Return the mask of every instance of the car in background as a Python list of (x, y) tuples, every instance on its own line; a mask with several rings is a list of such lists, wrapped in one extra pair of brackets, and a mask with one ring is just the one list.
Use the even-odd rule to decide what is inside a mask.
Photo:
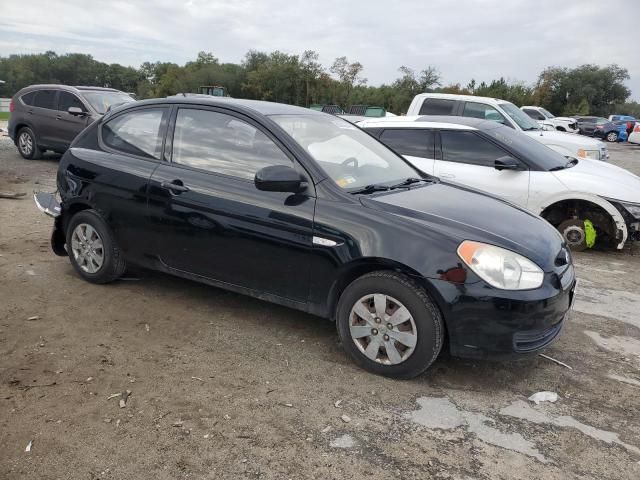
[(589, 116), (576, 116), (579, 132), (580, 134), (604, 139), (611, 142), (625, 141), (627, 138), (626, 125), (618, 125), (611, 121), (603, 117)]
[(559, 336), (575, 295), (575, 276), (570, 254), (560, 235), (538, 216), (494, 197), (443, 182), (412, 167), (406, 160), (354, 125), (335, 116), (279, 103), (211, 97), (158, 98), (116, 108), (81, 133), (59, 162), (57, 182), (61, 203), (56, 205), (36, 194), (37, 205), (55, 216), (52, 247), (57, 255), (66, 256), (79, 276), (98, 285), (115, 280), (125, 272), (126, 264), (135, 264), (287, 306), (335, 321), (342, 346), (359, 366), (379, 374), (401, 378), (416, 377), (433, 363), (446, 343), (453, 355), (479, 357), (492, 353), (525, 354), (543, 349)]
[(631, 143), (640, 145), (640, 122), (636, 122), (634, 128), (634, 129), (630, 135), (629, 134), (628, 142)]
[(11, 114), (8, 125), (8, 132), (17, 147), (20, 154), (26, 159), (38, 159), (45, 150), (64, 153), (75, 137), (86, 127), (101, 117), (113, 106), (136, 101), (130, 95), (118, 90), (109, 88), (76, 86), (55, 85), (34, 85), (21, 89), (12, 99), (10, 105)]
[(624, 125), (626, 128), (627, 135), (631, 135), (633, 131), (635, 126), (640, 123), (635, 117), (623, 115), (612, 115), (608, 117), (610, 121), (617, 125)]
[[(540, 215), (558, 229), (572, 249), (581, 250), (593, 246), (597, 241), (600, 246), (611, 246), (621, 250), (628, 238), (640, 240), (640, 178), (628, 171), (610, 164), (587, 159), (568, 159), (531, 138), (495, 122), (470, 118), (417, 116), (361, 121), (360, 126), (379, 139), (425, 173), (450, 181), (489, 192)], [(522, 231), (518, 238), (532, 234)], [(592, 234), (590, 226), (595, 228), (595, 238)]]
[(575, 118), (569, 117), (556, 117), (547, 110), (542, 107), (534, 106), (522, 106), (521, 110), (538, 123), (542, 127), (550, 127), (550, 129), (571, 133), (578, 133), (577, 122)]
[(564, 132), (554, 131), (544, 131), (539, 125), (520, 109), (511, 103), (500, 99), (468, 95), (423, 93), (415, 96), (406, 114), (410, 116), (425, 115), (442, 115), (467, 117), (495, 121), (524, 134), (568, 157), (587, 158), (606, 161), (610, 156), (606, 144), (594, 139), (589, 139)]

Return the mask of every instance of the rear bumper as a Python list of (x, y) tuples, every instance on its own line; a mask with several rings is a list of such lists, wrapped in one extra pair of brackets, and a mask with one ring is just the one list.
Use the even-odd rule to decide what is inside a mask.
[(455, 356), (478, 358), (493, 356), (509, 356), (535, 353), (549, 346), (560, 334), (566, 321), (574, 299), (576, 282), (573, 267), (569, 267), (561, 276), (554, 273), (546, 276), (544, 285), (538, 289), (527, 291), (505, 291), (492, 288), (481, 282), (469, 285), (455, 284), (439, 280), (432, 282), (446, 303), (443, 310), (449, 337), (451, 354)]

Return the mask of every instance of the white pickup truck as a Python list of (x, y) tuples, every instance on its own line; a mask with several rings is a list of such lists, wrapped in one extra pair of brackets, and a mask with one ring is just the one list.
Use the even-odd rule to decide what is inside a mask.
[(572, 133), (578, 133), (579, 131), (576, 118), (567, 117), (557, 117), (544, 108), (537, 106), (522, 106), (521, 109), (525, 113), (542, 127), (546, 129)]
[(523, 133), (568, 157), (587, 158), (606, 161), (609, 157), (608, 149), (605, 143), (594, 139), (559, 131), (548, 131), (544, 130), (526, 114), (512, 103), (499, 99), (467, 95), (424, 93), (415, 96), (407, 112), (408, 116), (419, 115), (458, 116), (476, 118), (487, 120), (494, 120)]

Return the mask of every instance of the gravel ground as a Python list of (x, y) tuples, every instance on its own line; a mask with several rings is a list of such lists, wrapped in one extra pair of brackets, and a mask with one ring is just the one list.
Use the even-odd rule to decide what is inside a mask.
[[(38, 213), (30, 198), (0, 202), (0, 479), (172, 479), (185, 478), (326, 479), (359, 478), (399, 479), (640, 479), (640, 316), (640, 258), (633, 249), (617, 252), (586, 252), (575, 256), (580, 284), (575, 310), (561, 337), (545, 354), (569, 365), (571, 369), (540, 357), (518, 362), (465, 361), (443, 355), (427, 373), (412, 381), (395, 381), (371, 375), (355, 367), (340, 347), (333, 324), (305, 314), (188, 281), (146, 271), (131, 271), (124, 280), (103, 287), (82, 282), (65, 258), (55, 257), (49, 249), (50, 219)], [(57, 157), (24, 162), (8, 139), (0, 137), (0, 191), (28, 192), (55, 177)], [(640, 147), (612, 146), (612, 162), (640, 173)], [(558, 402), (535, 405), (526, 399), (539, 390), (557, 392)], [(121, 393), (131, 391), (124, 407), (120, 408)]]

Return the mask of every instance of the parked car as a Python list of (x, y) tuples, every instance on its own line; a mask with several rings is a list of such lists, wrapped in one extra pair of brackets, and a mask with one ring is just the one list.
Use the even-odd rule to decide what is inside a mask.
[[(633, 131), (635, 126), (639, 122), (633, 117), (628, 117), (623, 119), (619, 118), (614, 120), (610, 120), (615, 124), (622, 127), (627, 134), (627, 138)], [(613, 117), (625, 117), (619, 115)]]
[(621, 121), (630, 121), (635, 123), (637, 120), (635, 117), (627, 115), (609, 115), (608, 120), (612, 122)]
[(630, 134), (628, 139), (629, 143), (638, 144), (640, 144), (640, 122), (636, 122), (635, 125), (633, 132)]
[(79, 132), (102, 116), (112, 106), (135, 101), (132, 97), (125, 93), (111, 88), (89, 87), (73, 87), (62, 85), (34, 85), (21, 89), (12, 99), (10, 105), (11, 115), (8, 124), (9, 135), (16, 145), (20, 154), (26, 159), (38, 159), (44, 150), (50, 150), (61, 153), (65, 151)]
[(410, 116), (423, 115), (436, 115), (459, 116), (495, 121), (515, 130), (523, 133), (566, 156), (599, 160), (606, 160), (610, 157), (605, 143), (592, 139), (588, 139), (562, 132), (554, 131), (543, 131), (537, 123), (521, 110), (511, 103), (500, 99), (464, 95), (424, 93), (415, 96), (406, 114)]
[(577, 122), (575, 118), (567, 117), (556, 117), (547, 110), (542, 107), (534, 106), (522, 106), (521, 110), (538, 123), (542, 127), (550, 127), (548, 129), (571, 133), (578, 133)]
[(588, 116), (575, 116), (578, 123), (579, 133), (583, 135), (593, 136), (604, 139), (610, 142), (624, 141), (627, 139), (626, 128), (626, 123), (624, 126), (618, 125), (602, 117)]
[[(570, 160), (530, 138), (495, 122), (458, 117), (398, 117), (394, 119), (369, 120), (359, 124), (425, 173), (499, 195), (511, 202), (540, 215), (558, 229), (573, 250), (583, 250), (597, 242), (601, 245), (621, 249), (629, 237), (640, 241), (640, 178), (626, 170), (606, 163), (585, 159)], [(590, 225), (595, 228), (595, 238), (590, 232)]]
[(36, 194), (40, 208), (56, 216), (52, 240), (54, 253), (68, 256), (76, 272), (88, 282), (107, 283), (120, 277), (131, 263), (260, 298), (335, 320), (342, 344), (358, 365), (380, 374), (407, 379), (422, 372), (436, 359), (445, 341), (454, 355), (479, 357), (492, 353), (530, 353), (544, 348), (558, 336), (574, 295), (575, 278), (570, 254), (560, 234), (541, 218), (507, 202), (461, 186), (450, 185), (421, 172), (370, 135), (341, 118), (298, 107), (248, 100), (185, 97), (143, 101), (114, 109), (79, 135), (60, 161), (57, 178), (61, 204), (50, 195)]

